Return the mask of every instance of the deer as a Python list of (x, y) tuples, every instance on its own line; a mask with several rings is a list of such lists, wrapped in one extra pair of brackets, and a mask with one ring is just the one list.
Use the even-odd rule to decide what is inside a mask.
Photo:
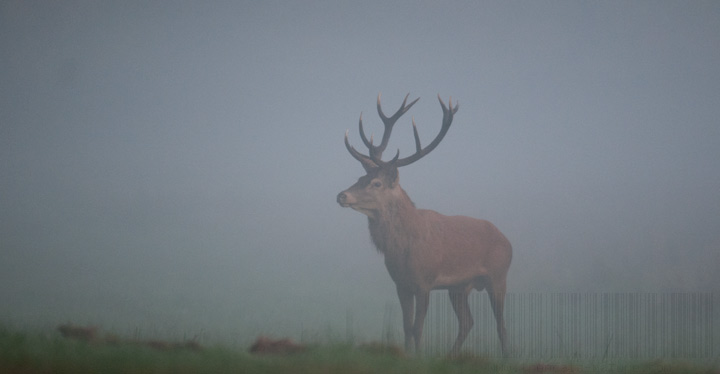
[(424, 321), (428, 310), (430, 290), (447, 290), (451, 304), (458, 320), (458, 334), (450, 352), (451, 357), (458, 355), (465, 340), (474, 323), (468, 300), (471, 290), (487, 291), (494, 316), (502, 355), (507, 357), (506, 334), (504, 319), (504, 303), (506, 291), (506, 279), (512, 256), (512, 247), (508, 239), (489, 221), (463, 216), (446, 216), (432, 210), (418, 209), (400, 185), (398, 169), (416, 162), (434, 150), (445, 136), (459, 107), (458, 102), (453, 108), (452, 97), (448, 101), (448, 106), (438, 97), (443, 113), (440, 132), (426, 147), (422, 147), (414, 117), (412, 121), (416, 150), (414, 154), (400, 159), (400, 149), (390, 161), (382, 161), (382, 154), (386, 149), (394, 125), (420, 98), (407, 105), (408, 93), (399, 109), (391, 116), (385, 116), (381, 106), (381, 93), (377, 100), (377, 111), (384, 125), (384, 132), (379, 145), (374, 146), (372, 134), (368, 141), (363, 128), (362, 113), (359, 122), (360, 138), (369, 151), (366, 156), (349, 144), (347, 130), (344, 141), (346, 148), (353, 158), (360, 162), (366, 173), (354, 184), (337, 195), (337, 203), (343, 207), (348, 207), (366, 215), (371, 238), (378, 252), (384, 255), (384, 263), (395, 285), (402, 312), (405, 351), (420, 354)]

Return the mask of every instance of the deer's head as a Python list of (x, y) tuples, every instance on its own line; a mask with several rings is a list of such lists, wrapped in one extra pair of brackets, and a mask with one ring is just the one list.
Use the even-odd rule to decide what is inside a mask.
[(360, 177), (356, 183), (344, 191), (338, 194), (337, 201), (342, 207), (350, 207), (374, 219), (376, 213), (388, 204), (400, 194), (405, 193), (399, 188), (398, 168), (413, 163), (431, 152), (440, 142), (447, 132), (458, 109), (458, 105), (452, 106), (452, 99), (449, 100), (449, 110), (438, 95), (438, 99), (443, 111), (443, 118), (441, 130), (434, 140), (426, 147), (422, 148), (414, 119), (412, 121), (416, 147), (416, 151), (413, 155), (403, 158), (399, 158), (399, 149), (393, 159), (386, 162), (381, 160), (382, 154), (387, 146), (395, 122), (417, 102), (419, 98), (407, 104), (408, 93), (405, 98), (399, 110), (393, 115), (389, 117), (384, 114), (381, 107), (380, 96), (378, 94), (377, 107), (378, 113), (384, 124), (384, 132), (380, 145), (374, 146), (372, 136), (368, 139), (364, 133), (361, 114), (359, 122), (359, 130), (362, 141), (369, 150), (368, 155), (362, 154), (349, 144), (347, 130), (345, 136), (345, 145), (350, 154), (361, 163), (366, 172), (365, 176)]

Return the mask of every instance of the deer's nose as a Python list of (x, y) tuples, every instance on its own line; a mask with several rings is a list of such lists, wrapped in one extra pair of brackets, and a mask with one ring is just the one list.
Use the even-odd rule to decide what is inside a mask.
[(344, 205), (345, 204), (347, 199), (347, 195), (343, 192), (342, 192), (337, 195), (337, 201), (340, 205)]

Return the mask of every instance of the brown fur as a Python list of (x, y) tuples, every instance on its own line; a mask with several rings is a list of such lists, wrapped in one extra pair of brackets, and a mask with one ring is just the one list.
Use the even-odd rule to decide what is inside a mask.
[[(446, 216), (431, 210), (417, 209), (399, 183), (397, 164), (405, 165), (418, 159), (415, 155), (404, 159), (383, 162), (378, 159), (383, 149), (371, 149), (371, 154), (375, 153), (375, 157), (361, 155), (346, 143), (351, 155), (361, 162), (367, 173), (352, 186), (338, 195), (337, 200), (342, 207), (350, 207), (368, 216), (368, 221), (371, 237), (378, 251), (384, 254), (386, 267), (396, 286), (402, 309), (406, 350), (419, 349), (429, 300), (429, 291), (436, 289), (447, 289), (459, 322), (459, 332), (452, 349), (452, 354), (458, 354), (473, 322), (467, 298), (472, 289), (487, 290), (497, 325), (497, 331), (503, 353), (506, 354), (506, 335), (503, 315), (506, 279), (512, 256), (512, 245), (491, 222), (463, 216)], [(432, 144), (437, 145), (438, 141), (450, 125), (452, 116), (458, 107), (447, 110), (441, 100), (444, 113), (443, 130)], [(428, 153), (431, 149), (417, 150), (421, 157)], [(398, 113), (406, 109), (404, 103)]]

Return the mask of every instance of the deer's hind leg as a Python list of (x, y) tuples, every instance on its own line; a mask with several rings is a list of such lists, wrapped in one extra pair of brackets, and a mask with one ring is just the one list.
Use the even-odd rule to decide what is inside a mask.
[(497, 332), (500, 342), (503, 357), (507, 357), (506, 334), (504, 319), (504, 303), (506, 291), (506, 283), (505, 278), (501, 280), (496, 280), (488, 284), (487, 290), (491, 306), (496, 322)]

